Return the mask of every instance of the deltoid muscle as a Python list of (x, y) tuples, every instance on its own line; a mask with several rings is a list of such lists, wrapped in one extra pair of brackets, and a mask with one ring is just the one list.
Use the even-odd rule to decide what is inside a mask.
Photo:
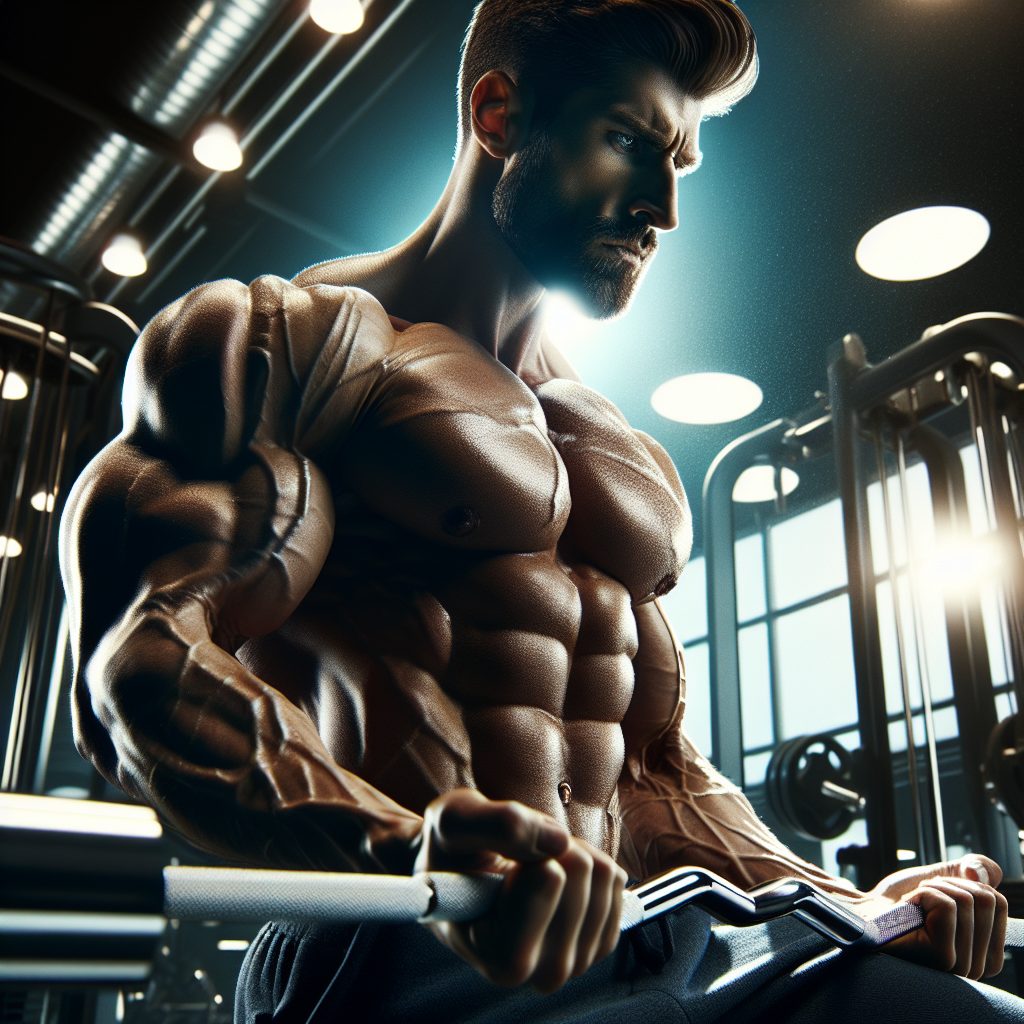
[(263, 278), (249, 288), (227, 281), (197, 289), (163, 312), (140, 338), (129, 364), (125, 396), (125, 430), (95, 458), (74, 488), (62, 526), (61, 561), (72, 614), (75, 667), (73, 698), (76, 743), (110, 781), (149, 802), (192, 839), (227, 857), (284, 866), (400, 870), (409, 868), (421, 819), (341, 768), (328, 753), (311, 721), (285, 696), (245, 669), (231, 653), (247, 638), (268, 633), (285, 621), (314, 583), (330, 547), (334, 515), (328, 482), (311, 457), (335, 444), (359, 415), (360, 403), (373, 384), (374, 347), (385, 344), (391, 331), (376, 306), (355, 290), (323, 296)]

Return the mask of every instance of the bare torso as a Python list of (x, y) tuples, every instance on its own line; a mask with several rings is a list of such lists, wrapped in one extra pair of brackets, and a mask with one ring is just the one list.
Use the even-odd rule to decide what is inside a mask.
[(688, 522), (678, 479), (655, 460), (651, 442), (632, 432), (612, 404), (577, 382), (551, 379), (530, 387), (477, 346), (440, 325), (395, 325), (393, 347), (372, 404), (330, 465), (321, 465), (330, 481), (336, 512), (335, 540), (318, 582), (281, 630), (248, 643), (238, 654), (242, 663), (308, 711), (335, 760), (417, 813), (436, 796), (456, 786), (474, 786), (493, 799), (517, 799), (564, 821), (574, 834), (615, 855), (618, 843), (617, 785), (624, 758), (623, 722), (632, 701), (661, 702), (638, 711), (637, 721), (669, 723), (678, 694), (636, 689), (633, 668), (639, 638), (633, 603), (671, 588), (685, 558)]

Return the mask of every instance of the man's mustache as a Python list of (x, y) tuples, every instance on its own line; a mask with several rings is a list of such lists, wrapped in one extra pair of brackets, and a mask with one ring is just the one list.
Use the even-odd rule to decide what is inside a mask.
[(598, 218), (589, 232), (589, 240), (602, 240), (631, 249), (637, 250), (644, 259), (653, 255), (658, 245), (657, 235), (654, 229), (648, 225), (637, 225), (633, 219), (626, 221), (614, 218)]

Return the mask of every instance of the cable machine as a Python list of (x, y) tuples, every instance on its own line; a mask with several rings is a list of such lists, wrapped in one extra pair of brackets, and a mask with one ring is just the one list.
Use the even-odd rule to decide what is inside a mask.
[[(861, 748), (852, 754), (828, 734), (788, 738), (775, 749), (766, 779), (766, 796), (778, 816), (798, 834), (819, 839), (840, 836), (855, 817), (864, 816), (868, 843), (842, 851), (863, 888), (899, 867), (898, 851), (911, 841), (920, 863), (947, 859), (947, 840), (928, 642), (935, 618), (926, 612), (940, 598), (958, 734), (959, 765), (966, 790), (972, 846), (1001, 862), (1009, 877), (1021, 874), (1018, 828), (1024, 827), (1024, 723), (1017, 712), (1024, 683), (1024, 559), (1019, 528), (1024, 519), (1020, 433), (1024, 410), (1024, 319), (998, 314), (975, 314), (936, 328), (891, 358), (873, 367), (858, 336), (846, 336), (830, 360), (827, 405), (775, 422), (736, 440), (719, 454), (706, 477), (703, 500), (711, 660), (713, 756), (724, 773), (742, 785), (743, 765), (732, 490), (741, 471), (757, 462), (775, 465), (778, 496), (781, 467), (814, 458), (826, 449), (833, 457), (841, 502)], [(987, 610), (976, 587), (935, 586), (926, 569), (957, 558), (972, 562), (976, 576), (988, 567)], [(927, 524), (911, 498), (910, 467), (923, 464), (927, 480)], [(906, 774), (911, 822), (898, 821), (894, 765)], [(896, 717), (887, 709), (884, 648), (895, 648), (890, 670), (901, 707)], [(881, 522), (872, 529), (867, 488), (877, 481), (881, 492)], [(892, 727), (906, 735), (906, 768), (894, 761), (890, 741)], [(981, 482), (981, 505), (972, 508), (964, 471), (973, 465)], [(993, 649), (1007, 668), (1007, 683), (992, 680)], [(891, 596), (884, 618), (878, 609), (884, 584)], [(999, 722), (997, 698), (1012, 712)], [(993, 553), (984, 566), (977, 552)]]

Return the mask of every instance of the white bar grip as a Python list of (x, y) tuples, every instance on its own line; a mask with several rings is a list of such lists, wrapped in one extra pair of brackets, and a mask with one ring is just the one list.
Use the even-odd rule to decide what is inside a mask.
[(340, 923), (365, 921), (392, 922), (427, 920), (470, 920), (485, 913), (496, 895), (501, 876), (475, 876), (444, 872), (408, 876), (355, 874), (351, 873), (177, 866), (164, 868), (165, 910), (167, 917), (186, 920), (210, 920), (264, 922), (270, 920), (332, 922)]

